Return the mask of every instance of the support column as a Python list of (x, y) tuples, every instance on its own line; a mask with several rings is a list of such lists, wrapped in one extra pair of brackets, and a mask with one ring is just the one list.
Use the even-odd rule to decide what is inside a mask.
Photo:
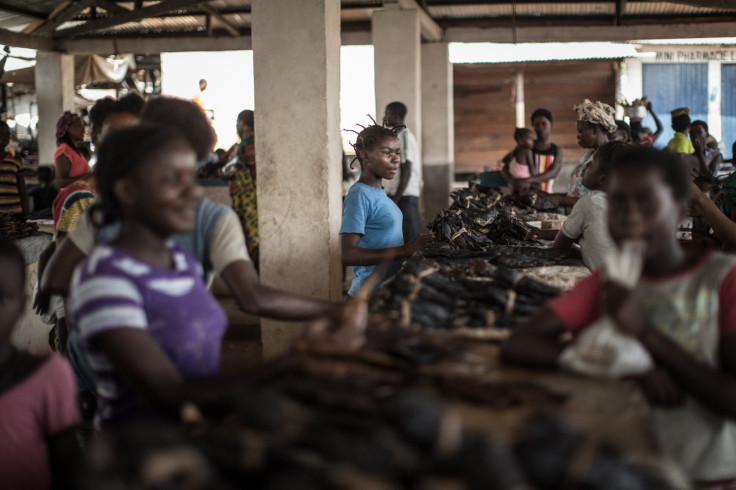
[[(254, 55), (255, 135), (258, 174), (257, 191), (260, 244), (260, 273), (262, 282), (270, 286), (325, 300), (340, 300), (342, 269), (340, 265), (338, 247), (341, 216), (341, 157), (339, 115), (340, 1), (336, 0), (254, 0), (252, 7), (252, 34)], [(284, 352), (301, 332), (303, 325), (264, 319), (261, 323), (264, 358), (269, 358)]]
[(439, 211), (448, 207), (454, 168), (454, 115), (453, 92), (453, 69), (449, 60), (448, 43), (438, 42), (422, 44), (422, 83), (421, 87), (422, 97), (422, 126), (423, 172), (424, 186), (423, 190), (424, 216), (426, 223), (432, 221)]
[(419, 12), (415, 9), (400, 10), (397, 6), (387, 5), (385, 9), (374, 11), (372, 19), (372, 37), (374, 49), (376, 107), (376, 120), (381, 123), (386, 105), (393, 101), (400, 101), (408, 107), (408, 113), (405, 122), (421, 146), (422, 137), (421, 96), (421, 37)]
[(526, 127), (525, 105), (524, 84), (525, 83), (523, 66), (519, 66), (515, 71), (514, 80), (515, 86), (514, 90), (515, 108), (515, 124), (517, 128), (521, 128)]
[[(708, 89), (707, 122), (709, 129), (709, 133), (718, 141), (722, 140), (721, 94), (722, 90), (721, 83), (721, 61), (711, 60), (708, 63)], [(726, 148), (728, 148), (728, 142), (726, 142)]]
[(39, 120), (38, 127), (39, 165), (52, 165), (56, 146), (55, 134), (57, 121), (64, 111), (74, 111), (74, 56), (52, 52), (38, 51), (35, 69), (35, 84), (37, 96)]

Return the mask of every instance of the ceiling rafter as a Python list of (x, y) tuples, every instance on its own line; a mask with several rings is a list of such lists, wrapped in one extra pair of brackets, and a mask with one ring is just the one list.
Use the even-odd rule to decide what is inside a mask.
[(233, 24), (221, 13), (216, 9), (206, 4), (201, 5), (201, 7), (207, 14), (217, 19), (226, 31), (232, 36), (236, 37), (240, 35), (238, 28)]
[(208, 3), (208, 0), (165, 0), (155, 5), (113, 15), (99, 19), (91, 20), (80, 26), (55, 32), (57, 35), (63, 37), (72, 37), (78, 35), (105, 29), (119, 25), (142, 20), (146, 18), (157, 17), (175, 10), (190, 8), (196, 5), (203, 5)]
[(668, 0), (673, 3), (681, 4), (698, 7), (707, 7), (711, 8), (720, 9), (736, 10), (736, 3), (732, 0)]
[(54, 42), (52, 38), (47, 36), (39, 36), (12, 31), (0, 28), (0, 44), (10, 46), (40, 50), (54, 50)]
[(37, 20), (45, 20), (47, 16), (43, 13), (37, 12), (32, 10), (20, 7), (13, 5), (9, 5), (3, 2), (0, 2), (0, 10), (2, 10), (16, 14), (24, 16)]
[(81, 12), (94, 4), (96, 0), (83, 0), (70, 3), (60, 10), (51, 13), (45, 22), (28, 33), (38, 34), (39, 35), (49, 35), (59, 26), (72, 19)]
[(419, 14), (420, 24), (422, 36), (428, 41), (441, 41), (444, 36), (443, 30), (424, 8), (417, 3), (416, 0), (398, 0), (398, 3), (402, 9), (416, 9)]

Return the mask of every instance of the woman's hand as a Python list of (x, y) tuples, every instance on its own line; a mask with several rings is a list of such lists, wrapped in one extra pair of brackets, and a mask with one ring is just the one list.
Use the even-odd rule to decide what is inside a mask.
[(655, 368), (650, 371), (640, 376), (633, 378), (639, 385), (645, 397), (650, 404), (656, 406), (671, 408), (682, 406), (685, 400), (685, 395), (682, 389), (672, 377), (664, 370), (660, 368)]
[(408, 243), (404, 245), (406, 253), (406, 257), (410, 256), (414, 253), (426, 247), (434, 238), (433, 233), (429, 232), (423, 232), (416, 236)]
[(632, 336), (637, 337), (641, 336), (648, 326), (647, 315), (643, 305), (639, 299), (633, 294), (633, 290), (615, 281), (607, 280), (602, 285), (603, 310), (607, 315), (613, 318), (618, 328), (623, 332)]

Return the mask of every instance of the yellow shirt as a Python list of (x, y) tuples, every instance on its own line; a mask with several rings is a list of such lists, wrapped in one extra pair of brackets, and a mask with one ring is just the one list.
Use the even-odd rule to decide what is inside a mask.
[(671, 151), (676, 153), (687, 154), (693, 154), (695, 151), (693, 146), (691, 142), (685, 134), (680, 132), (676, 132), (674, 136), (668, 143), (667, 148)]

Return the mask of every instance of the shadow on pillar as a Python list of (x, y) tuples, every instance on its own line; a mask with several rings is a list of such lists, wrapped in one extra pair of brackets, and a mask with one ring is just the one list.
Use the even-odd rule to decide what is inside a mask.
[(449, 195), (451, 191), (451, 185), (453, 177), (453, 164), (446, 164), (444, 165), (423, 165), (423, 179), (424, 183), (422, 196), (424, 212), (423, 220), (425, 225), (431, 222), (441, 210), (446, 209), (449, 205)]

